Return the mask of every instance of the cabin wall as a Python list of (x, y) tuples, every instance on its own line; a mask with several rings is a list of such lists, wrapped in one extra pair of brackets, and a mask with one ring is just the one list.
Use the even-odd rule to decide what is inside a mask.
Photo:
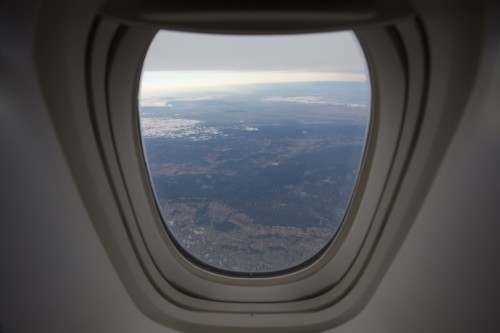
[[(435, 77), (436, 88), (451, 93), (465, 88), (471, 94), (455, 96), (463, 101), (457, 107), (465, 110), (431, 185), (410, 232), (379, 286), (366, 306), (355, 318), (330, 331), (341, 333), (368, 332), (497, 332), (500, 328), (500, 320), (497, 313), (500, 308), (500, 266), (498, 262), (500, 227), (500, 75), (499, 18), (494, 16), (495, 10), (490, 9), (473, 16), (469, 25), (462, 20), (470, 13), (458, 9), (452, 1), (433, 5), (430, 1), (420, 1), (419, 5), (429, 29), (431, 56), (436, 68), (464, 71), (470, 81), (460, 82), (460, 72)], [(0, 332), (169, 332), (140, 312), (126, 292), (93, 227), (71, 175), (44, 101), (33, 55), (37, 23), (41, 2), (19, 3), (11, 1), (0, 6), (0, 185), (1, 214), (0, 232)], [(468, 38), (480, 40), (476, 49), (470, 50), (459, 36), (446, 34), (467, 31), (469, 26), (471, 34)], [(454, 43), (454, 50), (462, 50), (455, 62), (450, 62), (446, 48), (447, 42)], [(467, 68), (468, 52), (480, 55), (479, 67)], [(442, 20), (455, 15), (453, 20)]]

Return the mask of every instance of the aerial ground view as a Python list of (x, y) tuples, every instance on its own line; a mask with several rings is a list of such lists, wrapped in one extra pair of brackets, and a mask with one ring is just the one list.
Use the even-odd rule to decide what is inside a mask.
[(341, 32), (294, 35), (240, 36), (161, 31), (154, 37), (144, 62), (138, 99), (140, 128), (144, 155), (159, 214), (168, 233), (179, 250), (195, 264), (224, 273), (238, 273), (256, 276), (300, 267), (317, 257), (333, 240), (341, 227), (357, 182), (370, 122), (370, 81), (363, 53), (353, 32)]
[(140, 111), (140, 119), (145, 155), (158, 205), (164, 223), (178, 245), (198, 261), (219, 269), (236, 272), (273, 272), (297, 266), (312, 257), (333, 239), (341, 224), (355, 185), (362, 157), (369, 119), (369, 87), (367, 82), (297, 82), (241, 85), (229, 92), (212, 94), (205, 92), (142, 99)]

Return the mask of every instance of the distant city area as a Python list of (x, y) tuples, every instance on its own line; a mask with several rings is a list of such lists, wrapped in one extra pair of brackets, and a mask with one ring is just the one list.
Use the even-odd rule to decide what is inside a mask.
[(334, 237), (340, 227), (356, 183), (368, 129), (370, 112), (369, 85), (365, 82), (302, 82), (252, 85), (242, 85), (235, 90), (141, 98), (140, 119), (146, 159), (159, 210), (167, 229), (179, 247), (201, 263), (226, 271), (246, 273), (279, 271), (300, 265), (321, 251)]

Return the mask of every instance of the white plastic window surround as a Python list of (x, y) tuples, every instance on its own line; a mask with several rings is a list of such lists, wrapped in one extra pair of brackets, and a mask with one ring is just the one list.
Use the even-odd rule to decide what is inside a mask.
[[(260, 278), (243, 278), (220, 275), (196, 266), (179, 253), (165, 231), (155, 204), (144, 162), (138, 128), (137, 95), (142, 60), (156, 30), (121, 28), (114, 24), (102, 21), (95, 29), (90, 80), (95, 83), (93, 87), (95, 103), (94, 117), (100, 143), (114, 189), (116, 203), (120, 208), (122, 220), (104, 221), (110, 225), (102, 238), (109, 238), (108, 249), (117, 269), (127, 276), (122, 278), (142, 310), (159, 321), (177, 322), (190, 328), (217, 325), (228, 328), (251, 327), (329, 327), (343, 320), (369, 293), (402, 235), (408, 226), (403, 222), (390, 220), (391, 206), (407, 161), (417, 129), (425, 70), (423, 46), (418, 26), (411, 21), (388, 28), (375, 28), (356, 31), (365, 51), (371, 69), (372, 101), (372, 123), (361, 173), (344, 225), (328, 250), (312, 264), (289, 274)], [(99, 87), (101, 76), (105, 76), (106, 87)], [(386, 237), (390, 237), (388, 242), (382, 242)]]
[[(210, 185), (204, 185), (206, 193), (192, 192), (189, 196), (194, 196), (187, 200), (170, 198), (161, 195), (159, 191), (165, 190), (165, 184), (160, 180), (154, 177), (152, 163), (168, 163), (193, 165), (198, 160), (182, 161), (178, 160), (178, 155), (173, 155), (169, 161), (153, 162), (153, 158), (167, 147), (158, 145), (179, 140), (179, 135), (183, 137), (180, 140), (190, 140), (176, 143), (184, 146), (187, 150), (194, 148), (206, 147), (207, 144), (223, 144), (219, 141), (225, 136), (224, 146), (228, 145), (233, 152), (242, 148), (234, 144), (234, 133), (228, 134), (226, 126), (222, 128), (212, 124), (210, 129), (217, 129), (219, 133), (206, 136), (206, 132), (201, 142), (193, 137), (185, 138), (185, 134), (177, 128), (173, 129), (174, 134), (170, 135), (166, 122), (175, 118), (184, 121), (186, 117), (192, 120), (191, 116), (197, 121), (210, 122), (214, 121), (214, 113), (223, 118), (228, 117), (234, 122), (229, 125), (236, 128), (240, 127), (244, 123), (256, 130), (263, 126), (264, 116), (259, 113), (268, 109), (273, 117), (281, 117), (273, 107), (260, 105), (261, 110), (253, 110), (256, 106), (247, 101), (243, 102), (230, 92), (220, 87), (221, 82), (215, 81), (217, 77), (221, 77), (225, 80), (229, 80), (227, 69), (229, 65), (233, 71), (229, 74), (240, 76), (240, 80), (248, 79), (248, 70), (255, 70), (254, 75), (259, 76), (264, 80), (269, 80), (269, 74), (274, 72), (262, 72), (255, 66), (264, 66), (260, 69), (266, 68), (272, 62), (275, 71), (285, 69), (280, 79), (291, 79), (286, 75), (297, 74), (290, 68), (293, 63), (296, 67), (309, 66), (310, 73), (302, 73), (306, 75), (323, 70), (322, 74), (326, 74), (325, 62), (332, 66), (339, 66), (341, 61), (345, 62), (347, 58), (351, 58), (351, 66), (356, 66), (361, 70), (361, 74), (351, 74), (341, 79), (348, 81), (355, 80), (349, 84), (365, 90), (358, 92), (356, 101), (352, 101), (354, 90), (346, 92), (342, 95), (335, 95), (344, 103), (362, 103), (368, 105), (370, 98), (369, 83), (359, 82), (361, 75), (368, 77), (365, 60), (356, 38), (352, 32), (341, 32), (316, 34), (258, 36), (242, 36), (183, 33), (171, 31), (160, 31), (153, 40), (148, 50), (148, 54), (144, 62), (143, 72), (141, 77), (140, 110), (140, 120), (144, 146), (143, 152), (149, 168), (151, 185), (156, 192), (157, 201), (172, 199), (175, 202), (183, 207), (195, 208), (191, 204), (199, 200), (198, 196), (203, 197), (202, 201), (211, 202), (216, 199), (234, 212), (238, 211), (253, 219), (251, 210), (239, 207), (237, 208), (224, 197), (218, 197), (212, 188), (213, 182), (212, 175), (220, 176), (228, 166), (216, 171), (213, 167), (209, 171), (211, 175), (204, 175), (212, 180)], [(308, 265), (318, 257), (333, 239), (337, 230), (342, 221), (331, 217), (332, 213), (327, 213), (322, 206), (313, 207), (315, 202), (310, 201), (311, 208), (315, 215), (319, 214), (330, 221), (330, 226), (337, 226), (331, 229), (321, 225), (315, 225), (321, 229), (316, 240), (310, 238), (312, 231), (306, 231), (310, 236), (297, 235), (293, 237), (293, 246), (290, 242), (288, 250), (279, 240), (287, 236), (282, 233), (277, 237), (272, 237), (270, 229), (265, 229), (269, 222), (255, 222), (260, 226), (264, 226), (264, 230), (259, 230), (259, 237), (262, 231), (268, 230), (266, 241), (257, 245), (266, 255), (245, 254), (246, 250), (223, 250), (225, 244), (229, 247), (246, 247), (247, 244), (240, 244), (235, 241), (228, 242), (227, 238), (237, 237), (242, 233), (249, 236), (248, 243), (259, 244), (254, 238), (253, 231), (244, 231), (244, 229), (237, 229), (228, 233), (217, 230), (200, 222), (188, 222), (188, 227), (181, 227), (180, 217), (173, 213), (168, 217), (163, 209), (169, 205), (158, 203), (158, 210), (163, 213), (163, 223), (180, 252), (203, 268), (223, 274), (244, 277), (267, 277), (292, 272)], [(295, 96), (303, 96), (308, 94), (317, 98), (321, 98), (321, 104), (296, 104), (303, 107), (301, 113), (308, 118), (299, 122), (301, 126), (319, 121), (315, 112), (320, 109), (315, 106), (325, 107), (325, 103), (331, 103), (327, 93), (343, 94), (332, 86), (328, 90), (295, 92)], [(230, 101), (242, 103), (238, 107), (243, 109), (252, 115), (252, 119), (239, 116), (238, 120), (232, 119), (230, 114), (221, 115), (219, 110), (210, 110), (210, 113), (204, 113), (203, 108), (206, 102), (207, 94), (213, 93), (212, 88), (220, 94), (209, 97), (216, 99), (209, 104), (218, 103), (217, 109), (224, 109), (224, 105)], [(356, 108), (350, 111), (358, 121), (367, 121), (358, 129), (361, 130), (356, 138), (359, 142), (359, 154), (355, 155), (356, 164), (360, 163), (364, 151), (365, 137), (369, 123), (369, 110), (367, 105), (362, 108)], [(155, 71), (160, 66), (181, 69), (188, 64), (193, 69), (201, 65), (206, 68), (223, 67), (227, 70), (217, 73), (213, 70), (207, 73), (202, 71), (197, 72), (171, 71), (167, 77), (166, 72), (151, 72), (153, 62)], [(184, 97), (179, 98), (179, 94), (200, 97), (204, 100), (197, 103), (198, 111), (202, 111), (203, 115), (182, 115)], [(339, 191), (339, 201), (350, 200), (350, 196), (357, 178), (357, 165), (351, 168), (354, 177), (352, 185), (345, 189), (346, 183), (341, 183), (343, 190)], [(307, 192), (312, 196), (322, 195), (324, 199), (334, 199), (331, 194), (322, 193), (319, 185), (310, 185), (316, 181), (309, 178), (306, 182), (308, 186), (302, 190)], [(189, 89), (174, 87), (173, 83), (184, 85), (196, 78), (198, 83), (206, 83), (208, 73), (211, 75), (211, 87), (204, 86), (203, 96), (200, 96), (200, 88), (195, 85)], [(258, 272), (252, 272), (248, 265), (251, 259), (266, 263), (266, 267)], [(252, 158), (233, 167), (240, 178), (243, 174), (251, 176), (241, 168), (252, 162), (258, 163)], [(253, 193), (266, 196), (270, 200), (284, 201), (281, 197), (284, 193), (270, 196), (264, 192), (263, 188), (253, 189)], [(335, 119), (338, 106), (332, 104), (328, 106), (332, 112), (326, 116), (328, 125), (340, 120)], [(287, 179), (288, 184), (301, 185), (300, 174), (295, 173)], [(305, 213), (302, 216), (303, 222), (298, 225), (294, 222), (295, 226), (312, 226), (306, 220), (314, 219), (314, 215)], [(229, 179), (218, 179), (217, 184), (224, 184), (232, 191), (237, 190)], [(243, 139), (248, 143), (253, 142), (258, 150), (259, 140), (255, 140), (254, 131)], [(290, 213), (285, 216), (277, 214), (275, 225), (282, 226), (286, 219), (290, 218)], [(287, 96), (292, 92), (275, 92), (272, 87), (266, 86), (268, 96), (283, 93)], [(281, 167), (287, 165), (286, 158), (283, 162), (282, 158), (277, 150), (276, 155), (270, 158), (278, 160)], [(265, 173), (261, 173), (263, 183), (274, 186), (268, 181), (272, 180)], [(299, 172), (310, 173), (312, 166), (307, 166), (309, 161), (303, 159), (305, 169)], [(157, 83), (163, 82), (164, 91), (160, 94), (153, 82)], [(280, 134), (279, 138), (273, 137), (267, 138), (276, 143), (285, 138), (285, 134)], [(158, 101), (163, 100), (168, 97), (169, 101), (165, 108), (159, 106)], [(273, 251), (269, 245), (269, 241), (280, 247), (280, 251)], [(186, 188), (195, 188), (190, 186), (189, 177), (198, 177), (189, 175), (185, 183), (181, 183)], [(341, 173), (324, 170), (334, 177), (342, 177)], [(211, 254), (218, 259), (212, 263), (205, 255)], [(333, 130), (330, 134), (336, 136), (337, 140), (343, 135)], [(227, 158), (220, 155), (216, 159), (224, 164)], [(260, 60), (262, 56), (266, 57), (268, 62), (266, 67)], [(344, 215), (345, 208), (339, 206), (338, 214)], [(274, 122), (287, 122), (284, 118), (273, 119)], [(317, 251), (313, 253), (310, 248), (304, 247), (308, 245), (314, 246)], [(264, 211), (271, 213), (271, 207), (263, 206)], [(199, 56), (207, 52), (206, 47), (211, 48), (208, 56)], [(279, 107), (290, 104), (282, 102), (274, 104)], [(296, 114), (288, 114), (288, 119), (292, 121)], [(168, 175), (174, 177), (176, 183), (182, 180), (178, 176)], [(329, 184), (329, 189), (334, 189), (340, 185)], [(179, 222), (174, 224), (166, 223), (166, 219)], [(258, 198), (254, 197), (245, 198), (252, 202)], [(223, 242), (218, 246), (213, 247), (213, 242)], [(291, 200), (292, 205), (303, 205), (303, 203), (298, 203)], [(238, 132), (236, 142), (243, 138)], [(197, 242), (202, 243), (190, 248), (191, 244)], [(244, 71), (238, 71), (242, 65), (246, 67)], [(308, 133), (314, 133), (315, 129), (307, 129)], [(154, 146), (148, 146), (148, 142), (155, 142)], [(240, 85), (230, 86), (237, 90)], [(353, 146), (348, 152), (354, 154)], [(214, 54), (219, 54), (218, 58), (214, 60)], [(288, 251), (288, 255), (282, 256), (283, 252)], [(316, 76), (315, 80), (324, 80)], [(187, 175), (178, 175), (183, 179)], [(227, 52), (235, 52), (229, 56)], [(263, 167), (267, 172), (271, 169)], [(304, 244), (308, 238), (309, 244)], [(309, 81), (310, 77), (302, 80)], [(325, 121), (324, 114), (321, 121)], [(185, 155), (185, 148), (181, 153)], [(191, 155), (192, 159), (198, 155)], [(256, 154), (249, 152), (250, 156)], [(334, 158), (339, 155), (332, 154)], [(169, 58), (172, 63), (167, 63)], [(194, 234), (189, 233), (194, 229)], [(277, 80), (273, 76), (271, 80)], [(228, 225), (234, 225), (229, 221)], [(290, 237), (287, 241), (292, 242)], [(224, 64), (218, 63), (222, 60)], [(159, 110), (163, 116), (158, 114)], [(302, 128), (304, 134), (306, 129)], [(323, 199), (318, 201), (324, 203)], [(230, 66), (231, 61), (235, 62)], [(344, 56), (348, 52), (349, 56)], [(226, 157), (231, 159), (236, 157)], [(297, 251), (302, 248), (302, 252)], [(257, 264), (254, 260), (253, 265)]]

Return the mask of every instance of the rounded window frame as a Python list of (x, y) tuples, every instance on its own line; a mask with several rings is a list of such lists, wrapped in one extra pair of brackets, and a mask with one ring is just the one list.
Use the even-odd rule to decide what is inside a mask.
[[(424, 90), (425, 72), (418, 73), (425, 65), (424, 44), (418, 24), (410, 20), (390, 27), (378, 27), (355, 30), (368, 62), (372, 91), (371, 124), (358, 181), (341, 229), (327, 250), (311, 264), (296, 271), (274, 276), (250, 278), (218, 274), (204, 269), (186, 259), (169, 238), (157, 209), (142, 151), (142, 143), (138, 126), (138, 91), (143, 59), (156, 30), (127, 27), (104, 21), (99, 22), (94, 31), (90, 78), (105, 75), (105, 93), (93, 98), (99, 102), (94, 109), (95, 128), (99, 134), (104, 157), (113, 172), (109, 175), (115, 187), (116, 197), (122, 209), (122, 221), (114, 221), (114, 228), (125, 230), (132, 248), (123, 243), (117, 247), (124, 265), (137, 271), (137, 262), (143, 271), (132, 274), (151, 286), (138, 298), (149, 298), (156, 308), (169, 308), (159, 305), (165, 302), (179, 311), (165, 311), (165, 316), (173, 316), (184, 322), (188, 312), (205, 312), (224, 317), (222, 321), (240, 327), (247, 326), (249, 320), (237, 319), (243, 314), (262, 314), (278, 326), (298, 326), (297, 320), (289, 320), (300, 311), (303, 325), (322, 325), (335, 319), (305, 320), (304, 316), (328, 309), (342, 313), (350, 312), (357, 301), (369, 292), (368, 286), (359, 287), (362, 275), (377, 273), (367, 269), (380, 246), (380, 233), (385, 230), (394, 230), (396, 239), (405, 235), (397, 226), (387, 223), (394, 199), (417, 133), (421, 99)], [(202, 316), (196, 324), (210, 323), (214, 320)], [(384, 260), (378, 259), (378, 270), (384, 269)], [(256, 319), (249, 319), (257, 328)], [(286, 321), (280, 315), (288, 315)]]
[[(203, 270), (209, 271), (218, 275), (242, 278), (269, 278), (291, 274), (301, 270), (313, 264), (318, 258), (322, 257), (324, 253), (331, 245), (337, 237), (344, 224), (344, 220), (352, 200), (349, 200), (348, 206), (343, 217), (341, 218), (338, 229), (334, 232), (330, 239), (314, 254), (304, 259), (298, 264), (273, 271), (254, 272), (230, 270), (214, 266), (190, 253), (188, 249), (184, 248), (181, 243), (181, 239), (178, 239), (166, 224), (163, 216), (160, 212), (160, 217), (162, 229), (166, 229), (169, 240), (175, 245), (178, 251), (191, 263), (198, 266)], [(359, 163), (359, 167), (361, 170), (365, 154), (365, 145), (368, 139), (371, 123), (371, 109), (368, 119), (368, 124), (365, 135)], [(346, 30), (341, 32), (347, 32), (351, 33), (357, 44), (359, 50), (362, 54), (365, 67), (368, 75), (368, 67), (365, 56), (357, 38), (352, 31)], [(153, 44), (156, 37), (162, 30), (155, 31), (155, 33), (148, 47), (148, 51)], [(152, 188), (155, 189), (148, 166), (146, 168), (148, 171), (148, 178)], [(359, 175), (356, 175), (356, 180), (351, 194), (354, 194), (355, 190), (358, 185)], [(370, 103), (371, 87), (368, 83), (368, 99)], [(143, 145), (143, 157), (147, 163), (145, 148)], [(220, 33), (210, 33), (204, 32), (208, 35), (224, 35)], [(159, 204), (155, 200), (158, 211), (161, 211)], [(142, 136), (141, 140), (144, 146), (144, 139)], [(248, 35), (243, 35), (243, 39)], [(350, 195), (349, 199), (352, 199)]]

